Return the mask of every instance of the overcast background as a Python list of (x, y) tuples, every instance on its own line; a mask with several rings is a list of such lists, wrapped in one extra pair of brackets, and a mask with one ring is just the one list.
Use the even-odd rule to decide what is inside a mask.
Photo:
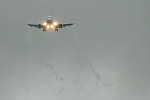
[[(1, 0), (0, 3), (0, 100), (149, 100), (150, 98), (150, 52), (149, 54), (150, 48), (150, 10), (150, 0), (39, 0)], [(57, 32), (48, 31), (43, 33), (41, 29), (31, 28), (26, 25), (28, 23), (33, 23), (37, 24), (42, 22), (49, 15), (51, 15), (62, 23), (67, 23), (74, 22), (75, 26), (61, 29)]]

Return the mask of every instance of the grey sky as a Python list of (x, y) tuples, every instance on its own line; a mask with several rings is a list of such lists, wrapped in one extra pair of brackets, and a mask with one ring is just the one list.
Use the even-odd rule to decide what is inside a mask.
[[(1, 0), (0, 3), (0, 74), (0, 100), (150, 100), (150, 77), (150, 45), (149, 47), (150, 41), (149, 39), (150, 35), (150, 15), (149, 8), (150, 0), (72, 0), (43, 0), (39, 1), (35, 0)], [(66, 23), (73, 22), (77, 24), (70, 28), (61, 29), (57, 32), (48, 32), (44, 33), (38, 29), (27, 27), (24, 23), (40, 23), (49, 15), (51, 15), (62, 23)]]

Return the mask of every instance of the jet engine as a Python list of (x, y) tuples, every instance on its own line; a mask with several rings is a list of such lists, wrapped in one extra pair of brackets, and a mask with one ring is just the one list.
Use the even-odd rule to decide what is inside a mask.
[(41, 29), (39, 28), (42, 28), (42, 26), (43, 25), (39, 24), (38, 23), (37, 28)]
[(58, 27), (59, 28), (63, 28), (63, 24), (59, 24)]

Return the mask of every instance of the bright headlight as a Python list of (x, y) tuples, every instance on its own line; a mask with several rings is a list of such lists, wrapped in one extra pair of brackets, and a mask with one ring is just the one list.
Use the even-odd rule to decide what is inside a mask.
[(53, 22), (54, 26), (58, 25), (58, 23), (57, 22)]
[(48, 28), (51, 26), (47, 25), (47, 29)]
[(51, 26), (52, 30), (54, 27), (52, 24)]
[(45, 26), (48, 24), (45, 22), (42, 24)]

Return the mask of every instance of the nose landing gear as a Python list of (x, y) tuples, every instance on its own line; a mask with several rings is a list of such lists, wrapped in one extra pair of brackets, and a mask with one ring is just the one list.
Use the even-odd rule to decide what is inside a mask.
[[(46, 32), (46, 29), (43, 29), (43, 32)], [(58, 31), (57, 27), (55, 30), (56, 31)]]

